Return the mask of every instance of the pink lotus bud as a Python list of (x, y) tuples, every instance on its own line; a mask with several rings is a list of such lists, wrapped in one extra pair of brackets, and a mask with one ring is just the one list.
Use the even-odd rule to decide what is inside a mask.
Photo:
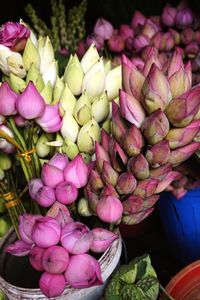
[(91, 232), (87, 226), (82, 223), (78, 222), (71, 222), (73, 223), (66, 224), (63, 228), (61, 234), (61, 245), (71, 254), (82, 254), (88, 252), (91, 246), (93, 240), (93, 236)]
[(68, 164), (69, 161), (67, 155), (62, 153), (58, 153), (58, 151), (48, 162), (49, 165), (56, 167), (61, 170), (63, 171)]
[(136, 68), (140, 71), (142, 71), (144, 67), (144, 62), (141, 58), (137, 57), (133, 58), (131, 58), (131, 61)]
[(45, 110), (45, 102), (44, 100), (32, 82), (29, 82), (26, 88), (21, 95), (20, 94), (16, 100), (16, 107), (19, 114), (26, 119), (30, 120), (31, 119), (35, 119), (43, 115), (43, 114)]
[[(119, 106), (113, 101), (112, 102), (112, 133), (115, 139), (116, 139), (119, 143), (125, 134), (127, 130), (127, 126), (124, 119), (121, 117), (120, 110)], [(104, 142), (101, 138), (101, 143), (105, 150), (107, 151), (108, 149), (103, 146), (103, 142)]]
[(110, 163), (110, 159), (107, 151), (105, 151), (103, 147), (97, 142), (95, 142), (95, 146), (96, 160), (96, 165), (100, 173), (101, 171), (102, 173), (103, 163), (105, 161)]
[(108, 40), (113, 34), (114, 30), (112, 24), (103, 18), (99, 18), (99, 20), (98, 18), (94, 27), (94, 33), (98, 36), (99, 36), (104, 40)]
[(60, 274), (66, 271), (67, 267), (69, 263), (69, 255), (68, 253), (63, 247), (59, 246), (51, 246), (44, 251), (42, 258), (42, 265), (45, 271), (52, 274)]
[(189, 28), (186, 28), (182, 31), (180, 35), (181, 41), (182, 43), (186, 45), (192, 42), (193, 41), (195, 36), (193, 35), (195, 34), (192, 28), (188, 27)]
[(56, 201), (48, 211), (46, 215), (46, 216), (51, 217), (57, 220), (58, 224), (63, 228), (65, 224), (72, 222), (73, 222), (73, 220), (70, 215), (70, 213), (67, 207), (64, 205)]
[(166, 39), (164, 37), (164, 33), (159, 31), (159, 32), (156, 33), (153, 37), (151, 41), (151, 45), (156, 48), (160, 51), (164, 50), (166, 47)]
[(166, 65), (168, 70), (168, 65), (167, 67), (169, 59), (166, 53), (165, 52), (161, 52), (159, 55), (159, 60), (161, 64), (163, 67), (164, 69)]
[(113, 34), (109, 39), (108, 41), (108, 45), (109, 49), (115, 53), (119, 53), (123, 51), (125, 47), (125, 43), (123, 39), (120, 34), (119, 34), (117, 30), (115, 30)]
[(174, 52), (173, 55), (173, 56), (170, 63), (168, 71), (168, 77), (170, 77), (174, 74), (181, 68), (183, 69), (184, 68), (182, 54), (181, 48), (179, 48), (177, 47)]
[(20, 127), (25, 127), (27, 123), (28, 124), (30, 122), (19, 115), (15, 115), (14, 117), (14, 121), (17, 126)]
[(48, 186), (42, 186), (38, 191), (36, 195), (36, 200), (39, 205), (43, 207), (50, 207), (56, 200), (54, 189)]
[(168, 162), (173, 165), (177, 165), (188, 159), (194, 153), (198, 150), (200, 146), (200, 142), (192, 142), (192, 143), (183, 147), (179, 148), (178, 148), (175, 150), (171, 151), (170, 157)]
[(108, 249), (114, 240), (118, 238), (118, 235), (112, 232), (102, 228), (94, 228), (93, 230), (92, 228), (93, 240), (90, 250), (96, 253), (102, 253), (107, 249)]
[(163, 192), (172, 182), (173, 181), (179, 177), (180, 177), (180, 173), (175, 171), (170, 171), (172, 172), (169, 172), (163, 180), (159, 182), (155, 191), (155, 194)]
[(175, 19), (177, 11), (177, 9), (171, 6), (167, 5), (166, 5), (163, 10), (162, 12), (161, 19), (162, 22), (164, 26), (171, 27), (173, 27), (175, 23)]
[(141, 211), (142, 209), (143, 211), (143, 207), (144, 199), (143, 200), (140, 196), (132, 195), (131, 196), (121, 204), (123, 204), (123, 213), (126, 215), (133, 214)]
[(169, 79), (169, 83), (172, 96), (172, 98), (175, 98), (181, 95), (185, 92), (186, 88), (185, 83), (185, 72), (183, 68), (181, 66), (180, 69), (173, 74)]
[(196, 56), (199, 52), (199, 47), (197, 43), (197, 42), (194, 41), (194, 42), (189, 43), (185, 48), (185, 53), (188, 58), (192, 59), (196, 57)]
[(141, 32), (142, 34), (146, 36), (150, 39), (159, 31), (159, 27), (156, 25), (158, 24), (156, 24), (149, 19), (147, 19)]
[(134, 36), (134, 32), (133, 30), (129, 25), (125, 24), (121, 24), (119, 29), (120, 33), (120, 34), (124, 40), (128, 39), (129, 38), (133, 38)]
[(152, 178), (160, 180), (163, 180), (161, 179), (165, 178), (166, 174), (168, 174), (171, 170), (172, 172), (172, 167), (169, 163), (167, 164), (166, 164), (160, 167), (154, 169), (150, 169), (149, 174), (151, 179)]
[(145, 156), (151, 167), (156, 168), (167, 163), (170, 156), (170, 151), (169, 142), (166, 140), (164, 140), (154, 145), (150, 148), (148, 149)]
[(169, 51), (173, 49), (175, 45), (175, 39), (171, 32), (166, 32), (163, 37), (165, 45), (165, 51)]
[(129, 225), (133, 225), (137, 224), (141, 222), (146, 218), (153, 212), (154, 208), (150, 208), (145, 210), (134, 214), (126, 215), (123, 216), (122, 221), (123, 223)]
[[(87, 47), (91, 46), (92, 44), (96, 44), (95, 45), (97, 49), (98, 50), (99, 50), (103, 49), (104, 45), (104, 39), (102, 37), (95, 34), (91, 34), (89, 35), (88, 35), (86, 39), (86, 43)], [(85, 51), (86, 53), (87, 48)]]
[(122, 82), (123, 90), (124, 90), (129, 94), (131, 94), (130, 83), (130, 75), (132, 68), (133, 64), (132, 63), (125, 54), (122, 54), (122, 62), (121, 60), (122, 68)]
[(142, 130), (144, 135), (150, 144), (153, 145), (159, 142), (164, 139), (167, 134), (169, 130), (169, 122), (165, 114), (159, 109), (151, 114), (150, 116), (146, 118), (142, 126)]
[(64, 182), (60, 182), (56, 187), (55, 192), (56, 199), (61, 203), (66, 205), (71, 204), (77, 199), (78, 195), (78, 190), (73, 183), (66, 181), (62, 181)]
[(123, 147), (128, 155), (130, 156), (134, 156), (140, 153), (144, 145), (144, 140), (140, 130), (133, 124), (132, 124), (125, 136), (123, 140)]
[(166, 138), (169, 142), (169, 144), (171, 149), (175, 149), (186, 145), (192, 142), (192, 141), (199, 131), (200, 129), (200, 120), (195, 120), (187, 126), (183, 128), (174, 128), (170, 129), (166, 137)]
[(119, 195), (115, 189), (111, 184), (107, 184), (106, 187), (105, 185), (101, 192), (100, 197), (101, 198), (109, 196), (113, 196), (119, 198)]
[(137, 35), (134, 39), (133, 42), (133, 46), (134, 50), (138, 52), (142, 50), (144, 48), (150, 44), (150, 40), (149, 37), (144, 34), (139, 34), (141, 35)]
[(149, 114), (150, 114), (158, 109), (164, 110), (170, 101), (171, 101), (172, 97), (170, 90), (169, 84), (166, 78), (160, 69), (154, 64), (153, 64), (145, 81), (142, 90), (142, 94), (143, 96), (142, 101), (143, 105), (148, 113)]
[(179, 32), (171, 28), (169, 28), (169, 31), (172, 35), (174, 39), (175, 43), (175, 45), (179, 45), (181, 41), (181, 38)]
[(192, 9), (187, 8), (183, 8), (179, 10), (178, 9), (175, 19), (175, 23), (177, 27), (181, 29), (187, 27), (191, 26), (193, 22), (194, 19), (193, 14), (191, 10)]
[(196, 85), (198, 86), (195, 86), (190, 90), (186, 92), (177, 98), (173, 99), (169, 104), (165, 112), (171, 124), (176, 127), (184, 127), (191, 123), (191, 122), (194, 118), (194, 117), (199, 110), (200, 108), (200, 86)]
[(149, 177), (149, 164), (145, 157), (144, 157), (142, 153), (141, 153), (136, 156), (132, 157), (129, 159), (127, 167), (129, 171), (133, 173), (133, 174), (137, 179), (141, 180), (145, 179)]
[(15, 256), (26, 256), (30, 253), (32, 246), (32, 244), (27, 243), (22, 240), (18, 240), (16, 241), (7, 247), (6, 248), (5, 250), (6, 252), (11, 254)]
[[(90, 171), (89, 182), (91, 187), (94, 192), (97, 191), (97, 192), (104, 187), (104, 184), (101, 178), (101, 174), (98, 172), (94, 170), (92, 170)], [(104, 168), (105, 166), (104, 165), (105, 163), (110, 164), (106, 162), (104, 162), (103, 167)]]
[(149, 179), (141, 180), (143, 181), (138, 181), (138, 183), (135, 190), (134, 190), (133, 194), (140, 197), (145, 198), (152, 196), (155, 192), (156, 189), (159, 182), (157, 179), (147, 178)]
[(85, 195), (88, 201), (89, 207), (92, 211), (96, 213), (96, 207), (99, 200), (99, 195), (98, 195), (92, 191), (92, 189), (89, 183), (88, 183), (86, 187), (84, 189)]
[(68, 164), (64, 171), (64, 177), (66, 181), (72, 182), (75, 186), (76, 188), (80, 188), (85, 186), (87, 184), (88, 180), (89, 172), (87, 164), (84, 162), (83, 157), (79, 154)]
[(153, 64), (155, 64), (161, 71), (162, 67), (162, 66), (159, 60), (158, 51), (155, 47), (149, 47), (148, 46), (147, 51), (145, 54), (146, 57), (144, 58), (145, 62), (144, 69), (143, 68), (143, 73), (145, 77), (147, 76)]
[[(110, 136), (102, 127), (101, 132), (101, 145), (104, 149), (105, 151), (109, 151), (109, 144), (110, 140)], [(113, 100), (112, 105), (114, 102), (116, 106), (117, 105)], [(113, 109), (112, 111), (112, 116), (113, 114)]]
[(121, 115), (132, 124), (134, 124), (138, 127), (140, 127), (143, 122), (145, 118), (145, 113), (142, 106), (141, 105), (134, 97), (129, 95), (123, 91), (121, 90), (119, 95), (120, 99), (120, 107)]
[(112, 184), (114, 186), (117, 184), (117, 180), (119, 175), (118, 174), (112, 167), (108, 162), (104, 161), (103, 165), (102, 174), (102, 178), (105, 184)]
[(110, 155), (111, 163), (114, 169), (118, 172), (123, 171), (124, 167), (126, 164), (128, 159), (127, 156), (124, 151), (117, 142), (113, 139), (112, 139), (110, 143), (110, 147), (109, 152), (110, 150)]
[(32, 234), (32, 230), (35, 223), (37, 219), (41, 217), (40, 215), (39, 215), (24, 214), (19, 217), (19, 233), (22, 240), (28, 244), (33, 244)]
[(121, 219), (123, 211), (123, 207), (121, 202), (117, 197), (111, 196), (107, 196), (99, 199), (96, 210), (97, 215), (99, 218), (101, 220), (108, 223), (117, 223)]
[(41, 180), (42, 179), (37, 178), (35, 179), (30, 180), (28, 184), (29, 189), (29, 193), (31, 197), (31, 198), (35, 200), (36, 199), (36, 195), (40, 188), (42, 188), (44, 186)]
[[(131, 71), (129, 80), (130, 82), (130, 87), (131, 93), (129, 94), (134, 96), (138, 101), (139, 102), (140, 100), (142, 87), (144, 83), (145, 79), (145, 78), (142, 73), (142, 72), (137, 69), (137, 67), (133, 61), (133, 65)], [(123, 81), (123, 78), (122, 79)]]
[(41, 217), (36, 220), (32, 229), (32, 238), (36, 245), (43, 248), (47, 248), (54, 245), (58, 244), (60, 239), (61, 232), (61, 228), (57, 221), (54, 219), (50, 217)]
[(40, 271), (44, 271), (44, 269), (42, 265), (42, 258), (45, 251), (45, 249), (43, 248), (37, 247), (39, 246), (34, 246), (31, 250), (29, 254), (29, 260), (31, 265), (35, 270)]
[(99, 263), (96, 259), (88, 254), (82, 254), (78, 255), (72, 255), (70, 258), (69, 264), (67, 269), (65, 273), (65, 277), (66, 281), (67, 282), (74, 288), (85, 288), (97, 285), (101, 285), (103, 282), (103, 280), (101, 276), (101, 271)]
[(116, 189), (119, 194), (128, 194), (132, 193), (135, 189), (137, 184), (137, 182), (135, 178), (132, 173), (128, 172), (125, 172), (119, 175), (117, 182)]
[(65, 288), (66, 284), (64, 275), (60, 274), (52, 274), (45, 272), (44, 272), (40, 278), (39, 282), (39, 286), (42, 292), (46, 297), (50, 298), (60, 296), (63, 292)]
[(16, 113), (15, 105), (18, 94), (13, 91), (12, 90), (9, 86), (7, 82), (4, 82), (0, 87), (0, 114), (4, 116), (8, 116), (13, 115)]
[(56, 185), (63, 181), (64, 181), (64, 179), (63, 172), (59, 169), (58, 168), (47, 163), (45, 163), (42, 168), (41, 179), (44, 184), (45, 185), (54, 188), (56, 187)]
[(154, 204), (155, 206), (155, 203), (159, 200), (160, 196), (161, 195), (151, 195), (153, 196), (149, 197), (143, 201), (143, 209), (146, 209), (144, 210), (151, 208)]
[(136, 10), (133, 15), (132, 18), (131, 22), (131, 26), (134, 30), (135, 29), (139, 26), (142, 25), (144, 25), (145, 21), (146, 21), (146, 17), (139, 11)]
[(62, 120), (59, 111), (59, 105), (57, 104), (53, 105), (49, 105), (47, 104), (46, 103), (44, 112), (41, 117), (36, 119), (36, 123), (46, 132), (51, 133), (56, 132), (60, 130), (62, 126)]

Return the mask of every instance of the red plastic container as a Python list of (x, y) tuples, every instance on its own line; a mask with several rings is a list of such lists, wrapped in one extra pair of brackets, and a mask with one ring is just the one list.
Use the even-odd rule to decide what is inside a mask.
[(173, 277), (166, 287), (167, 292), (176, 300), (196, 300), (200, 299), (200, 260), (196, 260), (198, 261), (193, 262), (183, 269)]

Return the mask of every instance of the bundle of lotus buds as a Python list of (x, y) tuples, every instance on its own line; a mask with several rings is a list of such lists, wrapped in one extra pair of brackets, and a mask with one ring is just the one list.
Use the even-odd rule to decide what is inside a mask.
[(96, 157), (95, 168), (91, 170), (88, 184), (85, 189), (85, 193), (90, 208), (102, 221), (115, 224), (121, 221), (128, 224), (138, 223), (153, 211), (153, 206), (159, 198), (159, 194), (166, 189), (175, 179), (179, 179), (182, 174), (172, 168), (188, 159), (200, 146), (200, 142), (193, 141), (200, 129), (199, 111), (200, 107), (200, 85), (191, 88), (191, 68), (188, 62), (184, 67), (180, 49), (176, 49), (168, 68), (165, 73), (161, 68), (156, 49), (151, 48), (147, 56), (146, 62), (142, 64), (137, 60), (130, 61), (127, 57), (123, 56), (122, 72), (123, 88), (120, 92), (119, 98), (120, 106), (112, 101), (112, 136), (108, 135), (103, 129), (101, 133), (101, 144), (96, 143)]

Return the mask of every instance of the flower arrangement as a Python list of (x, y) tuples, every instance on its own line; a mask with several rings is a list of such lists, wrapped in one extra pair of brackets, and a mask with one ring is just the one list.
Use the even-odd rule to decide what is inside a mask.
[[(137, 58), (130, 60), (124, 55), (122, 59), (122, 65), (114, 68), (111, 63), (100, 58), (96, 48), (92, 43), (80, 61), (76, 55), (71, 55), (62, 77), (58, 77), (58, 67), (49, 37), (37, 39), (31, 30), (24, 24), (8, 22), (2, 27), (0, 39), (0, 68), (3, 73), (3, 82), (0, 88), (0, 148), (12, 162), (3, 174), (0, 186), (1, 190), (1, 197), (5, 199), (9, 213), (20, 240), (6, 248), (8, 252), (18, 256), (29, 255), (30, 264), (37, 270), (43, 272), (38, 285), (47, 297), (59, 296), (65, 288), (67, 281), (72, 287), (79, 288), (102, 284), (100, 265), (89, 251), (100, 253), (105, 251), (118, 236), (113, 230), (121, 221), (127, 224), (138, 224), (151, 213), (160, 193), (170, 187), (172, 182), (180, 178), (181, 174), (173, 168), (188, 159), (200, 147), (200, 142), (194, 142), (200, 128), (199, 113), (200, 106), (199, 85), (191, 87), (191, 63), (184, 65), (180, 48), (176, 49), (168, 66), (163, 68), (156, 48), (148, 48), (146, 61)], [(28, 206), (25, 213), (25, 202), (21, 200), (28, 188)], [(22, 179), (17, 185), (15, 179), (19, 173)], [(81, 271), (77, 262), (82, 265)], [(94, 221), (91, 226), (89, 219)]]

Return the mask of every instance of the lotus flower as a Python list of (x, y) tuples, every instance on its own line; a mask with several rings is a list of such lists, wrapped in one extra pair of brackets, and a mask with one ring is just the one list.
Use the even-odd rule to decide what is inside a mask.
[(136, 28), (140, 25), (144, 25), (145, 21), (146, 21), (146, 17), (139, 11), (136, 10), (134, 13), (134, 16), (133, 14), (131, 22), (131, 26), (134, 30)]
[(165, 26), (172, 27), (173, 27), (174, 23), (175, 23), (175, 19), (177, 12), (176, 8), (175, 8), (171, 6), (167, 5), (168, 6), (165, 6), (162, 12), (161, 18), (162, 22)]
[(38, 191), (35, 199), (40, 206), (45, 207), (50, 207), (56, 200), (55, 193), (53, 188), (48, 186), (42, 186)]
[(108, 40), (112, 35), (114, 30), (112, 24), (103, 18), (99, 18), (96, 22), (95, 26), (94, 27), (94, 33), (98, 36), (102, 38), (104, 40)]
[(60, 182), (56, 187), (55, 194), (57, 201), (58, 201), (63, 204), (70, 204), (74, 202), (77, 198), (78, 194), (78, 190), (74, 184), (70, 182), (64, 181), (62, 182)]
[(33, 268), (38, 271), (44, 271), (44, 269), (42, 263), (42, 258), (45, 251), (45, 249), (43, 248), (37, 247), (39, 246), (34, 246), (31, 250), (29, 254), (29, 260)]
[(63, 171), (68, 164), (68, 158), (66, 154), (60, 153), (56, 153), (48, 162), (48, 164), (58, 168), (59, 169)]
[(114, 233), (105, 229), (101, 228), (94, 228), (93, 230), (92, 228), (93, 240), (91, 247), (91, 251), (96, 252), (94, 253), (99, 253), (103, 252), (108, 248), (109, 248), (113, 241), (118, 238), (117, 234)]
[(44, 185), (48, 186), (52, 188), (55, 188), (57, 184), (65, 180), (64, 179), (63, 172), (58, 168), (47, 163), (45, 163), (42, 168), (42, 170), (41, 179), (44, 184)]
[(60, 117), (58, 104), (54, 105), (50, 105), (46, 104), (45, 107), (45, 109), (41, 117), (40, 117), (36, 119), (36, 123), (42, 127), (45, 132), (56, 132), (61, 129), (62, 123), (61, 117)]
[(47, 249), (44, 252), (42, 256), (42, 265), (45, 271), (51, 274), (60, 274), (66, 271), (67, 267), (69, 263), (69, 257), (68, 253), (63, 247), (59, 246), (52, 246)]
[(100, 265), (99, 264), (97, 260), (88, 254), (82, 254), (78, 255), (72, 255), (70, 258), (69, 264), (67, 269), (65, 273), (65, 280), (74, 288), (84, 288), (102, 284), (103, 282), (101, 275)]
[(184, 8), (182, 9), (181, 9), (177, 12), (175, 20), (176, 26), (179, 28), (183, 28), (188, 27), (192, 24), (193, 20), (193, 16), (192, 11), (188, 8)]
[(62, 229), (66, 223), (67, 224), (71, 222), (73, 222), (73, 220), (70, 215), (70, 213), (67, 207), (59, 202), (57, 200), (51, 207), (48, 211), (46, 215), (46, 216), (54, 218), (58, 223), (61, 227)]
[(41, 217), (40, 215), (36, 215), (24, 214), (19, 217), (19, 233), (22, 240), (28, 244), (33, 244), (32, 233), (33, 227), (37, 219)]
[(29, 254), (31, 250), (32, 246), (32, 244), (24, 242), (23, 240), (17, 240), (17, 241), (13, 243), (6, 248), (6, 252), (7, 252), (13, 255), (18, 256), (25, 256)]
[(39, 286), (44, 295), (48, 297), (48, 298), (60, 296), (64, 290), (66, 285), (64, 275), (60, 274), (51, 274), (47, 272), (44, 272), (40, 278), (39, 282)]
[(56, 245), (59, 242), (60, 238), (61, 230), (60, 226), (56, 220), (50, 217), (40, 217), (39, 219), (38, 217), (32, 229), (32, 238), (35, 244), (40, 247), (45, 248)]
[(5, 82), (1, 85), (0, 90), (0, 114), (4, 116), (7, 116), (12, 115), (16, 113), (15, 105), (16, 101), (18, 95), (10, 89), (10, 88), (7, 82)]
[(87, 252), (90, 248), (92, 243), (93, 237), (91, 232), (87, 226), (79, 222), (71, 222), (73, 223), (66, 224), (63, 228), (61, 234), (61, 245), (71, 254), (82, 254)]
[(118, 198), (113, 196), (107, 196), (100, 198), (100, 199), (97, 204), (97, 216), (103, 221), (109, 223), (117, 223), (121, 219), (123, 211), (123, 207), (122, 204)]

